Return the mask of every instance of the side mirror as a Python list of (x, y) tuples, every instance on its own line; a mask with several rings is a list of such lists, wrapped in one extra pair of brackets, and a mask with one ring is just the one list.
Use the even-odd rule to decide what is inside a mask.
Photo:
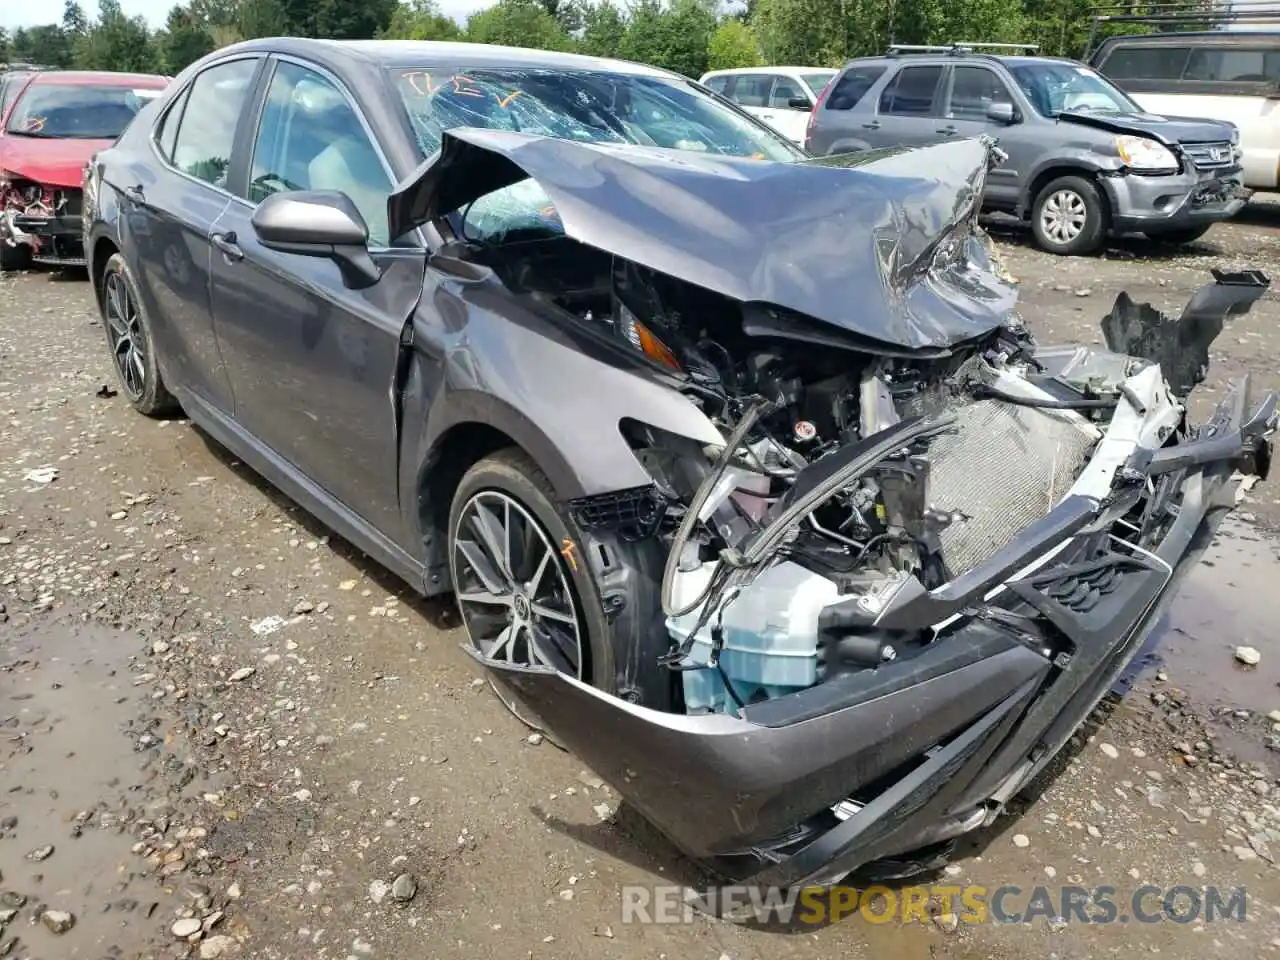
[(1017, 119), (1016, 113), (1012, 104), (1008, 103), (997, 102), (988, 104), (986, 114), (988, 120), (1007, 125), (1015, 123)]
[(808, 111), (812, 109), (813, 105), (807, 98), (800, 96), (789, 98), (787, 104), (789, 108), (794, 109)]
[(359, 211), (345, 194), (335, 191), (285, 191), (272, 194), (260, 203), (252, 215), (251, 222), (259, 241), (269, 249), (301, 256), (327, 258), (339, 265), (346, 286), (358, 289), (372, 285), (381, 278), (381, 271), (368, 254), (368, 228)]

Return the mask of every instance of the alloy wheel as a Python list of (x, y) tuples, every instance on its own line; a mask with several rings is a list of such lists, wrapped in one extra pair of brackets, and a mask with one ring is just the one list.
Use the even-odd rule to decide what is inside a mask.
[(504, 493), (487, 489), (472, 496), (459, 513), (451, 557), (455, 593), (464, 624), (475, 647), (485, 658), (524, 665), (545, 665), (581, 679), (583, 667), (583, 643), (573, 594), (556, 546), (540, 524), (522, 504)]
[(146, 387), (146, 347), (137, 303), (122, 275), (118, 271), (107, 275), (105, 286), (105, 305), (104, 312), (115, 365), (121, 381), (129, 395), (135, 400), (141, 397)]
[(1087, 219), (1087, 209), (1085, 201), (1078, 193), (1069, 189), (1061, 189), (1052, 194), (1041, 207), (1040, 221), (1043, 234), (1051, 240), (1059, 244), (1066, 244), (1076, 239), (1084, 230)]

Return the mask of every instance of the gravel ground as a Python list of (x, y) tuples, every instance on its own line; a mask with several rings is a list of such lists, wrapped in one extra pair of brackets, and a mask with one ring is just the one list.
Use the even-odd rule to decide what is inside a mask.
[[(692, 867), (632, 817), (582, 764), (522, 727), (496, 700), (463, 654), (451, 606), (414, 599), (401, 584), (326, 532), (185, 421), (148, 422), (115, 397), (103, 336), (82, 277), (33, 273), (0, 280), (0, 957), (475, 958), (895, 958), (1078, 958), (1151, 952), (1175, 958), (1280, 953), (1280, 826), (1270, 712), (1280, 707), (1280, 651), (1272, 641), (1278, 615), (1280, 487), (1257, 485), (1186, 588), (1127, 699), (1106, 704), (1045, 786), (974, 840), (938, 882), (1023, 888), (1005, 906), (1024, 911), (1033, 886), (1113, 886), (1121, 906), (1140, 885), (1248, 888), (1247, 922), (1064, 924), (1051, 911), (1024, 924), (957, 924), (949, 913), (906, 925), (854, 917), (828, 927), (750, 927), (704, 919), (657, 927), (623, 923), (620, 887), (697, 881)], [(1176, 310), (1215, 265), (1258, 265), (1280, 279), (1280, 207), (1258, 206), (1185, 252), (1122, 243), (1100, 259), (1055, 259), (1031, 250), (1021, 232), (994, 228), (1009, 266), (1024, 286), (1024, 315), (1042, 340), (1098, 340), (1097, 322), (1119, 290)], [(1263, 386), (1280, 387), (1280, 302), (1271, 294), (1220, 338), (1202, 403), (1220, 395), (1223, 377), (1250, 371)], [(1232, 656), (1241, 643), (1258, 648), (1262, 662), (1246, 670)]]

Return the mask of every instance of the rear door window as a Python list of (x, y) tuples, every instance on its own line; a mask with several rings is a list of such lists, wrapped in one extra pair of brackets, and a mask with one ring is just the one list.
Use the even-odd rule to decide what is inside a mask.
[(884, 74), (886, 68), (871, 66), (858, 66), (847, 69), (839, 78), (825, 102), (825, 110), (849, 110), (856, 106)]
[(185, 174), (224, 190), (228, 188), (227, 178), (238, 120), (243, 113), (258, 64), (258, 59), (241, 59), (214, 65), (203, 71), (193, 82), (175, 137), (171, 161), (174, 166)]
[(914, 116), (933, 116), (935, 94), (943, 72), (942, 66), (915, 66), (903, 68), (895, 79), (882, 95), (880, 101), (880, 112), (888, 114)]
[(703, 85), (715, 92), (724, 95), (729, 79), (730, 75), (721, 75), (708, 78)]

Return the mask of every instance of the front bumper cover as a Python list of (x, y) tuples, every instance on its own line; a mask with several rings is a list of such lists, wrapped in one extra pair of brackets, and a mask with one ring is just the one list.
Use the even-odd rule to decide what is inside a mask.
[[(1247, 377), (1235, 383), (1211, 420), (1182, 442), (1153, 451), (1141, 448), (1117, 469), (1110, 495), (1100, 499), (1073, 494), (984, 563), (936, 590), (919, 592), (889, 606), (876, 622), (889, 630), (939, 624), (938, 639), (917, 656), (835, 679), (789, 696), (746, 706), (740, 716), (668, 714), (628, 703), (551, 669), (493, 662), (464, 647), (555, 735), (686, 853), (740, 882), (784, 886), (833, 883), (862, 866), (919, 852), (985, 824), (1056, 755), (1134, 657), (1234, 503), (1240, 472), (1266, 477), (1278, 415), (1274, 392), (1253, 402)], [(1119, 533), (1117, 506), (1139, 508), (1160, 531), (1137, 546)], [(1068, 641), (1070, 653), (1050, 656), (1024, 624), (1037, 619)], [(1230, 295), (1251, 303), (1260, 290)], [(853, 799), (842, 817), (832, 808)]]
[(1193, 173), (1164, 176), (1148, 176), (1133, 174), (1103, 177), (1102, 181), (1107, 191), (1111, 210), (1113, 228), (1120, 231), (1146, 231), (1177, 230), (1219, 222), (1235, 216), (1249, 201), (1253, 191), (1245, 187), (1238, 169), (1214, 176), (1201, 176)]
[(31, 247), (34, 259), (44, 262), (63, 263), (83, 263), (83, 223), (79, 214), (66, 214), (46, 217), (23, 214), (11, 210), (0, 214), (0, 244), (10, 246), (25, 245)]

